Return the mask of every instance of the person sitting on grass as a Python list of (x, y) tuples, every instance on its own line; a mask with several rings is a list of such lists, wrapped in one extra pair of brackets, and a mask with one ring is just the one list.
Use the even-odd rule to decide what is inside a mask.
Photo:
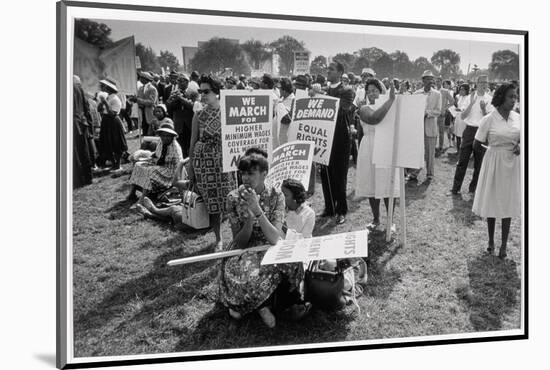
[(306, 198), (306, 189), (300, 181), (293, 179), (285, 179), (281, 186), (281, 190), (285, 197), (286, 211), (286, 222), (283, 226), (283, 230), (286, 234), (290, 229), (304, 238), (311, 238), (315, 223), (315, 211), (305, 202)]
[[(298, 288), (303, 277), (303, 263), (293, 263), (273, 265), (260, 265), (265, 252), (245, 251), (243, 254), (222, 260), (219, 279), (221, 303), (228, 308), (231, 317), (238, 319), (249, 313), (258, 312), (264, 323), (271, 329), (277, 324), (272, 309), (283, 311), (294, 304), (299, 305), (300, 295)], [(285, 200), (283, 193), (275, 188), (264, 184), (268, 170), (268, 161), (263, 155), (254, 153), (242, 157), (237, 164), (243, 183), (239, 188), (230, 192), (228, 196), (228, 216), (234, 240), (224, 249), (244, 249), (265, 244), (274, 245), (283, 237), (282, 227), (284, 218)]]
[(177, 135), (171, 124), (165, 123), (157, 130), (157, 134), (161, 139), (151, 160), (137, 163), (134, 167), (129, 181), (132, 186), (127, 199), (131, 201), (139, 200), (135, 192), (140, 188), (142, 193), (141, 200), (150, 193), (159, 193), (171, 187), (175, 171), (179, 163), (183, 161), (183, 157), (181, 147), (175, 139)]

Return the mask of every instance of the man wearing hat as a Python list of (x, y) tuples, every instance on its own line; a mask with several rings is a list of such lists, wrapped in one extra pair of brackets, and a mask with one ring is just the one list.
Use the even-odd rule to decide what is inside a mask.
[(152, 83), (154, 79), (152, 74), (149, 72), (139, 72), (139, 80), (143, 85), (138, 89), (137, 94), (136, 100), (139, 108), (140, 116), (140, 120), (142, 123), (142, 131), (144, 135), (148, 132), (149, 124), (154, 118), (153, 112), (154, 108), (158, 102), (158, 92), (156, 88)]
[(237, 87), (237, 80), (232, 76), (227, 76), (225, 80), (225, 89), (230, 90), (235, 90)]
[(177, 82), (178, 76), (179, 74), (175, 71), (171, 71), (168, 77), (168, 82), (165, 86), (163, 90), (162, 99), (165, 104), (168, 100), (172, 92), (173, 91), (177, 89)]
[(330, 84), (328, 90), (328, 95), (340, 99), (340, 104), (338, 112), (332, 145), (331, 153), (328, 166), (323, 166), (321, 172), (321, 176), (325, 205), (324, 217), (336, 216), (336, 220), (337, 224), (343, 224), (348, 210), (346, 197), (347, 179), (351, 146), (350, 143), (349, 126), (353, 124), (353, 105), (354, 93), (351, 87), (343, 87), (341, 80), (344, 73), (344, 68), (342, 64), (338, 62), (332, 62), (328, 68), (328, 80)]
[(494, 109), (491, 103), (492, 98), (488, 93), (488, 75), (480, 75), (477, 80), (476, 88), (472, 92), (470, 96), (470, 103), (466, 109), (461, 113), (461, 117), (466, 124), (463, 134), (460, 150), (460, 155), (455, 172), (453, 186), (450, 193), (457, 196), (460, 192), (463, 180), (465, 176), (469, 161), (472, 154), (474, 158), (474, 170), (472, 179), (469, 185), (469, 193), (475, 193), (476, 188), (485, 149), (481, 148), (478, 149), (473, 146), (475, 136), (482, 118), (493, 111)]
[[(434, 75), (430, 70), (426, 70), (422, 75), (422, 80), (423, 88), (416, 91), (415, 94), (424, 94), (426, 97), (426, 105), (424, 117), (424, 155), (427, 174), (427, 179), (432, 180), (434, 176), (434, 172), (435, 150), (438, 133), (437, 123), (437, 119), (441, 113), (441, 94), (433, 87), (434, 83)], [(421, 169), (415, 169), (410, 171), (408, 178), (411, 181), (417, 181), (418, 174)]]
[(169, 116), (172, 118), (175, 126), (175, 130), (178, 134), (177, 140), (181, 147), (184, 158), (189, 156), (189, 152), (191, 136), (191, 130), (194, 113), (193, 107), (194, 103), (186, 96), (188, 93), (189, 78), (186, 74), (182, 73), (178, 75), (176, 88), (172, 92), (166, 103)]

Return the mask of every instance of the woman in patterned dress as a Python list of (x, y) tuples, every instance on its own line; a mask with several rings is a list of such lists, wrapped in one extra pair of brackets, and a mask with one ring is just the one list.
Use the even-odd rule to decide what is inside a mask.
[[(223, 260), (221, 264), (220, 285), (220, 300), (227, 307), (232, 318), (238, 319), (247, 314), (257, 310), (266, 325), (271, 328), (275, 326), (275, 317), (271, 310), (278, 300), (284, 300), (289, 306), (298, 300), (290, 301), (289, 296), (299, 297), (299, 285), (303, 277), (303, 267), (301, 263), (296, 263), (273, 265), (259, 265), (266, 251), (251, 251)], [(283, 235), (282, 228), (285, 209), (285, 199), (280, 190), (266, 186), (264, 181), (268, 171), (268, 163), (266, 158), (259, 154), (250, 154), (241, 158), (237, 166), (244, 182), (239, 188), (230, 192), (227, 199), (230, 225), (233, 235), (233, 241), (226, 249), (245, 249), (256, 246), (268, 244), (274, 245)], [(280, 309), (288, 308), (278, 305)]]
[(506, 256), (507, 243), (511, 222), (511, 217), (521, 216), (521, 164), (519, 143), (521, 123), (519, 113), (513, 111), (517, 96), (514, 84), (502, 84), (495, 92), (491, 103), (496, 109), (482, 119), (475, 137), (474, 146), (481, 146), (481, 143), (488, 142), (488, 148), (483, 159), (478, 183), (473, 204), (473, 212), (478, 215), (487, 219), (489, 241), (487, 252), (493, 255), (495, 246), (494, 239), (496, 217), (501, 219), (502, 235), (499, 256), (503, 260)]
[(129, 181), (132, 185), (130, 193), (127, 199), (134, 201), (138, 199), (136, 193), (139, 187), (142, 192), (141, 201), (151, 192), (161, 192), (171, 187), (175, 172), (178, 165), (183, 159), (182, 151), (180, 146), (176, 140), (177, 134), (170, 123), (164, 123), (156, 132), (161, 139), (152, 158), (152, 162), (138, 162), (134, 167)]
[(219, 95), (222, 83), (212, 76), (203, 75), (200, 80), (200, 90), (201, 98), (204, 108), (193, 116), (190, 149), (189, 181), (196, 185), (196, 189), (203, 199), (207, 206), (210, 217), (210, 224), (214, 231), (216, 239), (216, 250), (220, 250), (222, 246), (221, 233), (221, 214), (226, 211), (226, 202), (228, 193), (237, 188), (236, 181), (234, 173), (222, 173), (221, 121)]

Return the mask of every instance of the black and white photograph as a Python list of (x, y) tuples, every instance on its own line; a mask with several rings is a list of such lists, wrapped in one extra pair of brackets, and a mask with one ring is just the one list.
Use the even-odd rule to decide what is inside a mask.
[(58, 366), (172, 358), (187, 359), (302, 353), (448, 343), (465, 343), (526, 338), (527, 172), (526, 31), (446, 26), (443, 16), (437, 26), (371, 22), (357, 14), (356, 21), (243, 13), (58, 3), (58, 39), (62, 44), (58, 57), (58, 134), (59, 276)]

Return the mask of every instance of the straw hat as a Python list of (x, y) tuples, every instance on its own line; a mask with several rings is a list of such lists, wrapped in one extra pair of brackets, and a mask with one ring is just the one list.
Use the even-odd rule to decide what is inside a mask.
[(177, 138), (178, 136), (178, 135), (174, 130), (174, 126), (170, 123), (163, 123), (160, 127), (160, 128), (156, 130), (156, 134), (159, 135), (159, 133), (163, 133), (162, 132), (170, 134)]
[(363, 68), (361, 73), (361, 77), (362, 76), (366, 74), (369, 74), (374, 77), (375, 75), (376, 77), (376, 75), (375, 71), (371, 68)]
[(425, 70), (422, 75), (422, 78), (429, 77), (435, 77), (432, 71), (430, 70)]
[(107, 79), (100, 80), (100, 84), (104, 84), (103, 85), (108, 87), (114, 91), (116, 93), (118, 93), (117, 83), (116, 80), (115, 80), (111, 78), (105, 78)]

